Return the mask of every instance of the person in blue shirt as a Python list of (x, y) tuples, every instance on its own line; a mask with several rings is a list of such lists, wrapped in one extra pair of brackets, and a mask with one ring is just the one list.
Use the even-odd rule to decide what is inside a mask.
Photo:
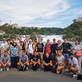
[(18, 68), (18, 70), (22, 70), (23, 71), (27, 70), (28, 72), (29, 61), (28, 57), (25, 52), (26, 51), (23, 51), (21, 56), (20, 56), (18, 64), (17, 62)]
[(31, 60), (30, 65), (32, 65), (33, 70), (35, 71), (39, 68), (37, 67), (40, 66), (40, 58), (36, 51), (34, 51), (34, 55), (33, 55)]
[(17, 64), (19, 60), (19, 54), (18, 56), (19, 51), (19, 47), (18, 47), (16, 42), (14, 42), (13, 45), (10, 50), (11, 52), (11, 68), (17, 68)]
[(3, 68), (8, 70), (6, 71), (9, 71), (9, 68), (11, 64), (10, 61), (10, 56), (9, 56), (7, 51), (6, 50), (2, 56), (1, 55), (0, 61), (1, 65), (0, 63), (0, 69), (1, 67), (0, 71), (4, 70), (3, 69)]

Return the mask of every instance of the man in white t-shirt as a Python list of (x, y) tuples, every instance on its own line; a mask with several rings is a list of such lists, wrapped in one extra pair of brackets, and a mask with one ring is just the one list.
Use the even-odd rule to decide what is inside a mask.
[(66, 69), (66, 72), (73, 72), (75, 74), (77, 74), (75, 73), (79, 71), (79, 67), (77, 59), (74, 57), (72, 53), (70, 53), (69, 56), (70, 56), (69, 61), (68, 69)]
[(1, 55), (4, 54), (5, 50), (4, 51), (4, 46), (8, 45), (7, 44), (6, 40), (5, 39), (4, 37), (3, 39), (3, 43), (1, 45)]
[(27, 47), (27, 51), (28, 53), (27, 54), (30, 60), (32, 58), (33, 52), (33, 47), (32, 40), (30, 38), (29, 43)]

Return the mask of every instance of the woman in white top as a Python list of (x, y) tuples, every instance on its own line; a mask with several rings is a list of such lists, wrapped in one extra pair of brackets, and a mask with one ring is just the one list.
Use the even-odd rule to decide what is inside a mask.
[(64, 56), (62, 54), (61, 50), (58, 50), (57, 53), (57, 61), (56, 63), (57, 67), (56, 72), (58, 75), (63, 68), (64, 68)]
[[(80, 45), (80, 43), (77, 39), (75, 42), (75, 46), (73, 46), (73, 52), (75, 56), (78, 60), (79, 65), (80, 69), (81, 72), (81, 67), (82, 59), (82, 45)], [(81, 55), (77, 56), (76, 53), (78, 53), (76, 52), (81, 53)]]

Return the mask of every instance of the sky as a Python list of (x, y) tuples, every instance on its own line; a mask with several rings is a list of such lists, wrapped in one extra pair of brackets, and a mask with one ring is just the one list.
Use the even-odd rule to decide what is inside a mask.
[(76, 18), (81, 17), (82, 19), (82, 0), (0, 0), (0, 22), (1, 20), (0, 24), (9, 23), (10, 23), (10, 19), (11, 21), (11, 23), (14, 24), (14, 23), (18, 24), (19, 27), (23, 26), (27, 26), (31, 27), (29, 26), (45, 27), (53, 27), (64, 28), (68, 26), (73, 23), (73, 19), (78, 19)]

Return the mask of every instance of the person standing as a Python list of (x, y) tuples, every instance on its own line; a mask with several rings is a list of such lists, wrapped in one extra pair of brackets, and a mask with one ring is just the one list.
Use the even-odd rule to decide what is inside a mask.
[(69, 54), (72, 50), (72, 45), (69, 43), (68, 43), (66, 38), (64, 38), (64, 43), (62, 44), (63, 48), (63, 52), (62, 52), (65, 59), (65, 66), (67, 69), (69, 57)]
[(29, 41), (29, 43), (27, 47), (27, 54), (29, 58), (29, 60), (31, 60), (33, 53), (34, 50), (32, 49), (34, 49), (31, 38)]
[(46, 44), (45, 47), (45, 53), (49, 53), (50, 57), (51, 55), (51, 44), (49, 39), (48, 39)]
[(19, 53), (19, 48), (16, 43), (17, 42), (14, 42), (12, 47), (11, 48), (11, 68), (17, 68), (17, 64), (19, 60), (19, 58), (18, 51)]
[(4, 37), (3, 39), (3, 43), (1, 45), (1, 55), (3, 55), (5, 51), (4, 47), (7, 45), (6, 39)]
[(34, 49), (35, 52), (36, 50), (36, 46), (38, 42), (37, 43), (37, 38), (35, 38), (35, 42), (33, 43)]
[(56, 43), (56, 39), (54, 37), (53, 42), (53, 44), (51, 45), (52, 57), (52, 61), (54, 65), (56, 62), (56, 48), (58, 44)]
[(43, 61), (44, 49), (44, 45), (41, 41), (41, 38), (39, 38), (39, 41), (36, 46), (36, 52), (37, 50), (39, 57), (40, 55), (41, 63)]
[(77, 40), (76, 39), (75, 44), (73, 47), (73, 51), (74, 55), (77, 59), (80, 67), (79, 74), (81, 70), (82, 57), (82, 45), (79, 44), (81, 43)]
[(10, 50), (11, 46), (10, 43), (10, 39), (7, 40), (7, 45), (4, 46), (4, 50), (8, 52), (9, 56), (10, 54)]

